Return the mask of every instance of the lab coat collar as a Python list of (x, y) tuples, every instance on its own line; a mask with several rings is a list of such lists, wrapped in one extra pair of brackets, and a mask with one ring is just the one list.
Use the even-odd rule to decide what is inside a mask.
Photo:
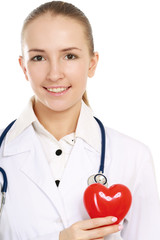
[(11, 141), (10, 142), (6, 141), (8, 140), (6, 136), (6, 139), (4, 141), (4, 146), (3, 153), (2, 153), (4, 157), (6, 156), (10, 156), (18, 154), (25, 152), (30, 151), (32, 146), (32, 141), (31, 136), (33, 136), (33, 132), (35, 134), (34, 130), (32, 125), (31, 125), (24, 130), (24, 131)]
[(6, 137), (6, 144), (10, 143), (11, 142), (21, 134), (26, 129), (33, 123), (37, 121), (39, 121), (38, 120), (33, 110), (33, 107), (34, 95), (29, 101), (27, 105), (19, 117), (16, 121), (13, 126), (8, 133)]
[(82, 105), (80, 114), (77, 126), (76, 133), (76, 138), (81, 138), (95, 150), (100, 153), (101, 151), (101, 134), (100, 129), (98, 124), (94, 118), (92, 110), (82, 101)]
[[(39, 122), (34, 112), (32, 107), (34, 99), (34, 95), (30, 100), (27, 106), (23, 112), (20, 116), (16, 121), (13, 126), (10, 130), (6, 137), (5, 142), (4, 155), (7, 154), (12, 154), (25, 151), (27, 150), (25, 147), (24, 141), (23, 137), (26, 132), (27, 129), (33, 124), (38, 124), (40, 128), (46, 132), (48, 131), (39, 123)], [(95, 150), (100, 153), (101, 149), (101, 134), (100, 129), (95, 119), (94, 119), (92, 110), (82, 101), (81, 111), (80, 114), (77, 126), (75, 135), (75, 139), (80, 138), (84, 140), (89, 146)], [(14, 145), (16, 137), (17, 139), (18, 137), (19, 141), (18, 146)]]

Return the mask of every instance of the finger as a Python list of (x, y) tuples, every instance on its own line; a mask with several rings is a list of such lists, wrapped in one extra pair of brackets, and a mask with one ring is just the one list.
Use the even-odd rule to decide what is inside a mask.
[(97, 238), (94, 240), (104, 240), (104, 238)]
[(104, 240), (104, 238), (97, 238), (94, 240)]
[(122, 226), (118, 224), (119, 225), (108, 226), (99, 228), (93, 229), (86, 231), (87, 235), (86, 238), (89, 239), (100, 239), (113, 233), (120, 231), (122, 228)]
[(115, 223), (117, 220), (117, 218), (112, 216), (108, 217), (100, 218), (95, 218), (87, 220), (86, 220), (79, 222), (79, 227), (84, 230), (95, 228), (102, 227), (100, 226), (109, 225)]

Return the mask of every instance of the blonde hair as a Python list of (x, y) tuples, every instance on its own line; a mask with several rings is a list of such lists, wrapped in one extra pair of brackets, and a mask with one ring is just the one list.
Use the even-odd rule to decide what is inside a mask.
[[(94, 46), (92, 30), (90, 23), (88, 19), (83, 12), (72, 4), (66, 2), (58, 1), (53, 1), (42, 4), (31, 12), (24, 21), (24, 23), (22, 29), (21, 38), (22, 54), (23, 52), (23, 47), (24, 33), (27, 26), (29, 24), (35, 19), (40, 16), (44, 14), (49, 13), (55, 16), (58, 15), (66, 16), (67, 17), (72, 18), (78, 21), (83, 25), (87, 42), (88, 42), (88, 46), (90, 55), (93, 55), (94, 51)], [(86, 91), (85, 92), (82, 98), (85, 103), (89, 106), (89, 104)]]

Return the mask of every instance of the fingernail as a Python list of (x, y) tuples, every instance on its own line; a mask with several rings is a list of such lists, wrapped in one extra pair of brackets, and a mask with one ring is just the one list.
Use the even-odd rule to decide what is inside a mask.
[(119, 225), (118, 228), (120, 230), (124, 229), (123, 228), (123, 225)]
[(116, 222), (117, 221), (117, 217), (113, 217), (112, 220), (112, 222)]

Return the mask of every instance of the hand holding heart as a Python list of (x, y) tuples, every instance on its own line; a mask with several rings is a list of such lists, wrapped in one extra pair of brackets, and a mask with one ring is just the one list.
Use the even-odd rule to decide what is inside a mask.
[(116, 232), (120, 231), (122, 228), (122, 226), (120, 225), (110, 225), (112, 224), (116, 221), (115, 217), (111, 216), (113, 217), (98, 218), (81, 221), (75, 223), (68, 228), (64, 229), (61, 233), (60, 231), (59, 240), (80, 240), (78, 239), (84, 240), (88, 239), (92, 240), (97, 239), (101, 240), (105, 238), (104, 237)]
[(127, 187), (121, 184), (117, 184), (107, 188), (101, 184), (96, 183), (89, 186), (84, 193), (84, 204), (89, 215), (92, 219), (81, 221), (74, 224), (60, 232), (59, 240), (68, 240), (72, 239), (76, 240), (80, 239), (84, 240), (89, 239), (104, 239), (104, 237), (121, 230), (122, 226), (118, 224), (126, 215), (130, 207), (132, 199), (131, 193)]
[(124, 218), (128, 211), (131, 205), (132, 199), (132, 197), (129, 189), (125, 186), (121, 184), (116, 184), (108, 188), (99, 183), (94, 183), (96, 184), (92, 184), (85, 190), (84, 195), (84, 204), (88, 213), (91, 218), (96, 218), (100, 217), (113, 216), (117, 217), (118, 219), (115, 224), (122, 222), (120, 221)]

